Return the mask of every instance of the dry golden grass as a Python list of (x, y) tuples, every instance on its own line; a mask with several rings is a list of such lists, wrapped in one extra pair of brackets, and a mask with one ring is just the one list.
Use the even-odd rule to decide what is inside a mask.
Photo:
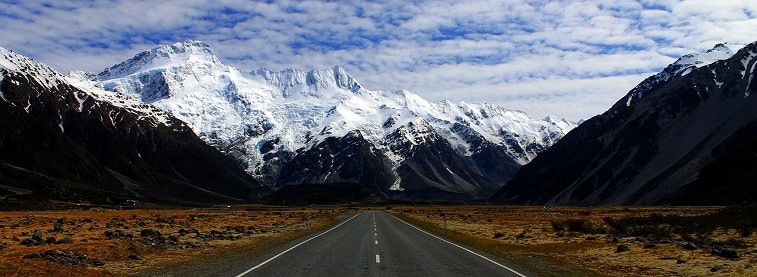
[[(716, 207), (551, 207), (453, 206), (392, 206), (392, 212), (402, 217), (432, 229), (441, 234), (493, 253), (510, 258), (518, 259), (516, 254), (539, 257), (547, 263), (564, 264), (574, 269), (570, 275), (579, 274), (596, 276), (757, 276), (757, 249), (757, 236), (742, 237), (742, 231), (718, 228), (707, 239), (716, 242), (725, 242), (731, 239), (744, 243), (743, 248), (737, 248), (739, 260), (731, 260), (711, 254), (711, 249), (706, 247), (687, 251), (679, 242), (685, 241), (679, 236), (673, 236), (670, 241), (656, 242), (640, 237), (619, 237), (619, 242), (613, 242), (614, 236), (609, 234), (587, 234), (576, 232), (557, 232), (551, 223), (575, 219), (584, 220), (602, 229), (605, 218), (618, 219), (631, 216), (670, 215), (695, 216), (717, 213), (721, 208)], [(537, 263), (530, 268), (545, 275), (564, 275), (566, 271), (552, 271)], [(631, 251), (615, 253), (619, 244), (628, 245)], [(442, 230), (446, 218), (448, 232)], [(527, 264), (534, 261), (520, 261)]]
[[(0, 276), (84, 276), (133, 275), (171, 265), (175, 265), (242, 248), (264, 251), (308, 233), (334, 224), (335, 215), (358, 212), (341, 208), (282, 208), (259, 206), (246, 206), (229, 209), (156, 209), (112, 210), (96, 208), (88, 210), (14, 212), (0, 212)], [(79, 255), (86, 255), (88, 259), (100, 261), (105, 265), (68, 265), (36, 258), (23, 258), (28, 254), (42, 253), (49, 250), (72, 251)], [(23, 241), (30, 238), (36, 229), (59, 241), (65, 237), (71, 237), (71, 243), (46, 243), (30, 246), (24, 245)], [(150, 236), (151, 231), (142, 231), (149, 230), (160, 232), (160, 236)]]

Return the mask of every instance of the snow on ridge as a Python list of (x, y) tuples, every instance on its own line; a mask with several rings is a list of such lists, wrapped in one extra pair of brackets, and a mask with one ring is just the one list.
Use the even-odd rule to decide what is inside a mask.
[(701, 53), (692, 53), (684, 55), (671, 64), (664, 68), (661, 72), (646, 79), (631, 90), (627, 96), (623, 99), (625, 106), (629, 107), (636, 101), (644, 96), (644, 94), (658, 84), (666, 82), (673, 78), (687, 75), (694, 69), (709, 65), (718, 61), (728, 59), (738, 52), (738, 50), (745, 46), (725, 43), (718, 43), (713, 48)]
[(0, 47), (0, 67), (10, 72), (18, 72), (27, 74), (36, 80), (41, 85), (49, 89), (50, 89), (60, 84), (60, 80), (63, 76), (54, 69), (46, 65), (8, 49)]
[(281, 90), (284, 97), (311, 96), (319, 97), (323, 95), (325, 91), (336, 89), (345, 89), (357, 93), (366, 91), (346, 70), (338, 66), (329, 69), (319, 70), (314, 70), (307, 72), (294, 69), (285, 69), (278, 71), (274, 71), (264, 68), (260, 68), (251, 72), (249, 76), (263, 81)]
[(737, 45), (725, 43), (720, 43), (703, 53), (693, 53), (682, 56), (672, 64), (674, 70), (670, 73), (677, 75), (683, 76), (689, 73), (692, 67), (699, 68), (713, 63), (718, 61), (727, 59), (733, 56), (737, 51), (746, 45)]
[(161, 124), (168, 125), (172, 124), (170, 118), (165, 111), (156, 108), (130, 98), (104, 91), (96, 87), (94, 83), (94, 75), (82, 72), (73, 72), (68, 76), (63, 75), (54, 69), (46, 65), (7, 49), (0, 46), (0, 68), (2, 71), (22, 73), (53, 92), (56, 92), (55, 88), (61, 85), (70, 85), (79, 89), (81, 91), (74, 91), (73, 96), (79, 103), (77, 111), (82, 112), (84, 101), (91, 96), (100, 101), (108, 102), (116, 106), (125, 108), (137, 114), (141, 115), (142, 119), (147, 121), (154, 125)]
[(112, 105), (126, 109), (141, 116), (139, 120), (146, 120), (153, 126), (160, 124), (167, 126), (174, 124), (169, 114), (163, 110), (123, 94), (106, 91), (99, 87), (91, 74), (79, 71), (74, 71), (64, 78), (68, 83), (82, 91), (82, 93), (75, 93), (74, 95), (79, 103), (78, 112), (83, 111), (83, 104), (89, 96), (99, 101), (106, 102)]
[(188, 61), (197, 60), (200, 62), (207, 62), (215, 64), (221, 64), (220, 60), (216, 57), (211, 47), (207, 44), (201, 41), (187, 40), (183, 42), (178, 42), (171, 45), (161, 45), (150, 50), (144, 51), (125, 61), (105, 69), (97, 75), (99, 79), (104, 80), (124, 77), (139, 72), (163, 66), (168, 66), (181, 64)]

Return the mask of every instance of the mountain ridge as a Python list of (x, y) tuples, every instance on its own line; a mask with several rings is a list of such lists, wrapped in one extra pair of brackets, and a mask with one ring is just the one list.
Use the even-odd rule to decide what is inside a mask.
[[(308, 151), (330, 138), (342, 138), (357, 130), (373, 151), (379, 153), (372, 164), (383, 164), (382, 172), (392, 172), (380, 180), (394, 180), (381, 184), (379, 189), (402, 191), (402, 177), (396, 170), (409, 164), (415, 149), (427, 147), (425, 136), (432, 133), (439, 137), (438, 142), (447, 146), (432, 146), (435, 157), (456, 156), (453, 166), (467, 172), (464, 179), (452, 176), (437, 178), (450, 169), (443, 167), (424, 168), (423, 174), (413, 169), (402, 171), (436, 178), (422, 178), (427, 185), (444, 190), (454, 187), (456, 193), (477, 197), (485, 197), (484, 193), (471, 193), (470, 185), (476, 187), (485, 186), (489, 192), (504, 183), (515, 170), (552, 144), (576, 124), (563, 120), (533, 120), (524, 113), (502, 109), (492, 104), (453, 103), (448, 101), (432, 103), (408, 91), (368, 90), (341, 67), (306, 72), (293, 69), (273, 71), (262, 68), (246, 73), (219, 63), (217, 58), (208, 58), (213, 52), (203, 42), (185, 41), (169, 46), (160, 46), (137, 55), (111, 68), (129, 68), (125, 70), (108, 69), (100, 73), (95, 81), (78, 78), (80, 82), (151, 104), (185, 121), (205, 141), (238, 161), (258, 180), (274, 188), (301, 183), (315, 184), (323, 181), (318, 179), (338, 173), (324, 171), (308, 179), (293, 180), (280, 171), (289, 163), (300, 158), (313, 162), (315, 158), (297, 157), (306, 153), (318, 156), (339, 154)], [(200, 53), (198, 57), (180, 55), (161, 59), (162, 63), (153, 63), (153, 53), (172, 52), (167, 49), (183, 49), (185, 53)], [(477, 157), (497, 157), (512, 161), (502, 163), (507, 169), (493, 168), (482, 161), (476, 161)], [(131, 72), (127, 76), (111, 72)], [(187, 50), (193, 46), (201, 49)], [(342, 182), (356, 182), (351, 179)]]

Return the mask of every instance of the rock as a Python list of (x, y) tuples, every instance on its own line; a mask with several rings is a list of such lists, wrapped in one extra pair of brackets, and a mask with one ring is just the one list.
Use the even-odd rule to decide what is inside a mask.
[(41, 253), (36, 253), (23, 256), (24, 259), (40, 259), (55, 262), (66, 265), (75, 266), (89, 265), (90, 266), (103, 266), (104, 263), (96, 259), (89, 259), (86, 255), (78, 254), (72, 251), (49, 250)]
[(125, 239), (133, 237), (129, 234), (128, 234), (121, 230), (117, 229), (113, 231), (108, 230), (103, 233), (104, 236), (109, 239)]
[(630, 249), (627, 245), (621, 244), (617, 246), (616, 251), (615, 253), (619, 253), (629, 251)]
[(739, 259), (739, 257), (738, 253), (735, 249), (727, 247), (713, 247), (711, 251), (711, 255), (716, 255), (721, 257), (734, 260)]
[(32, 235), (32, 239), (38, 242), (43, 242), (47, 240), (47, 237), (45, 233), (41, 231), (37, 230), (35, 230)]
[(613, 236), (611, 242), (613, 243), (617, 243), (619, 242), (619, 238), (615, 236)]
[(715, 265), (717, 266), (713, 266), (710, 270), (710, 272), (716, 272), (722, 270), (724, 267), (721, 265)]
[(158, 237), (162, 237), (162, 235), (159, 231), (151, 229), (143, 229), (140, 233), (141, 236), (144, 237), (151, 237), (155, 238)]
[(128, 258), (134, 260), (142, 260), (142, 257), (138, 255), (134, 254), (130, 255), (129, 254)]
[(709, 247), (713, 245), (713, 242), (709, 239), (703, 239), (700, 244), (704, 246), (705, 247)]
[(645, 249), (653, 249), (658, 247), (654, 244), (650, 243), (651, 244), (646, 244), (642, 247)]
[(95, 259), (91, 259), (90, 261), (89, 259), (89, 264), (92, 266), (97, 267), (104, 266), (105, 263), (99, 260)]
[(56, 243), (56, 241), (55, 237), (48, 237), (48, 239), (44, 242), (47, 244), (52, 244)]
[(699, 248), (692, 242), (688, 242), (684, 244), (683, 243), (683, 248), (687, 250), (696, 250)]
[(30, 238), (29, 238), (21, 241), (20, 243), (25, 246), (32, 246), (37, 245), (40, 243)]
[(53, 232), (63, 232), (64, 230), (64, 224), (59, 222), (57, 223), (55, 223), (53, 228)]
[(175, 219), (174, 217), (162, 218), (164, 217), (159, 217), (154, 221), (157, 223), (163, 223), (171, 225), (175, 224)]

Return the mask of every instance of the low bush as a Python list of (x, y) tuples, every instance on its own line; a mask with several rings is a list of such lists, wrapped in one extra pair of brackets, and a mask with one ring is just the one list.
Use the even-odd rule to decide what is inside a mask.
[[(563, 220), (551, 221), (552, 229), (561, 236), (571, 232), (577, 232), (587, 234), (606, 234), (610, 233), (617, 236), (628, 236), (645, 237), (649, 239), (672, 239), (675, 234), (688, 241), (701, 242), (709, 241), (714, 231), (719, 228), (739, 231), (742, 237), (750, 237), (757, 226), (757, 206), (741, 206), (727, 207), (716, 213), (704, 215), (694, 215), (690, 216), (680, 215), (663, 215), (656, 213), (645, 216), (630, 216), (619, 218), (606, 218), (601, 222), (571, 218)], [(730, 245), (738, 246), (743, 240), (732, 239), (724, 243)]]
[(604, 234), (608, 233), (607, 227), (603, 223), (599, 222), (590, 221), (582, 219), (567, 219), (560, 221), (551, 221), (552, 228), (557, 232), (576, 232), (590, 234)]

